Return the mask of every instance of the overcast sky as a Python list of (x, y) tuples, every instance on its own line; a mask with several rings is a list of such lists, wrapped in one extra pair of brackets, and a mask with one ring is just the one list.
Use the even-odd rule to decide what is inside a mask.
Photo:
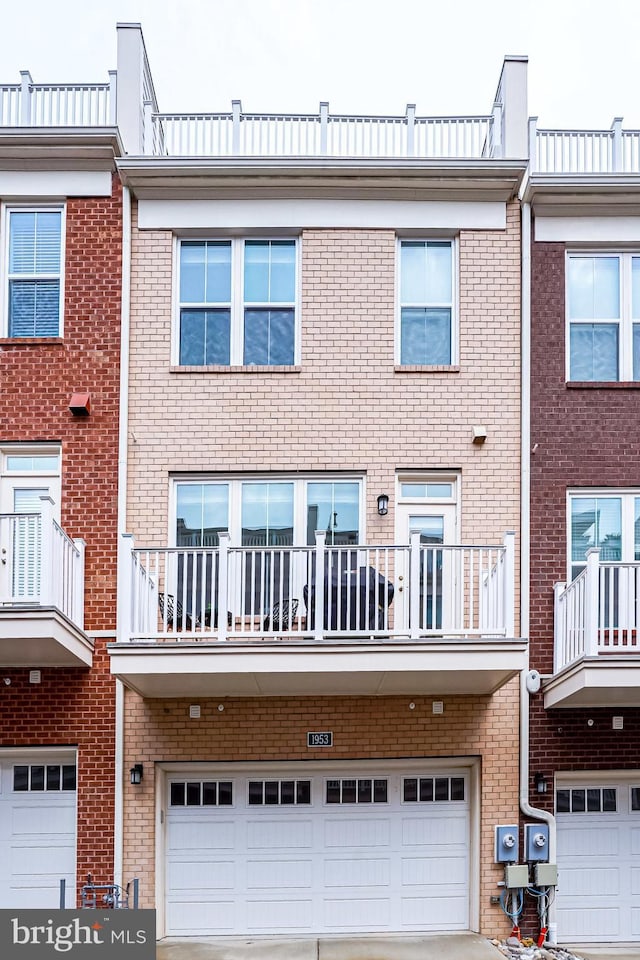
[(526, 54), (529, 58), (529, 115), (538, 115), (540, 126), (608, 128), (614, 116), (623, 116), (625, 129), (640, 129), (640, 0), (240, 0), (30, 0), (21, 3), (4, 0), (0, 31), (0, 82), (19, 82), (19, 69), (29, 69), (36, 82), (106, 82), (108, 70), (116, 67), (116, 22), (141, 22), (161, 112), (229, 111), (232, 98), (241, 99), (245, 111), (317, 112), (319, 100), (329, 100), (332, 112), (403, 114), (407, 102), (416, 102), (418, 115), (486, 114), (490, 111), (504, 54)]

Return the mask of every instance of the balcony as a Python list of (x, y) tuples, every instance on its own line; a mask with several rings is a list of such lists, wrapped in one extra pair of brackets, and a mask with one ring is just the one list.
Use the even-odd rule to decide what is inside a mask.
[(83, 631), (84, 586), (84, 541), (70, 539), (53, 519), (51, 498), (42, 497), (42, 513), (20, 514), (0, 514), (0, 667), (86, 667), (92, 664), (93, 644)]
[(317, 533), (315, 546), (231, 546), (225, 533), (216, 547), (136, 548), (128, 535), (122, 539), (119, 569), (119, 641), (109, 646), (112, 673), (145, 697), (310, 695), (491, 694), (525, 665), (526, 643), (514, 636), (514, 535), (507, 534), (501, 546), (422, 545), (417, 534), (407, 546), (326, 545), (324, 533)]
[(610, 129), (602, 130), (538, 129), (536, 117), (529, 120), (529, 151), (532, 175), (575, 175), (599, 177), (616, 174), (640, 174), (640, 130), (623, 130), (621, 118), (614, 119)]
[(557, 583), (555, 589), (554, 676), (544, 683), (545, 707), (614, 707), (637, 706), (640, 695), (640, 563), (601, 562), (600, 549), (588, 550), (586, 567), (571, 584)]
[(116, 119), (115, 72), (111, 73), (110, 83), (86, 84), (34, 84), (29, 71), (21, 71), (21, 82), (17, 84), (0, 84), (0, 127), (18, 128), (23, 127), (70, 128), (115, 126)]

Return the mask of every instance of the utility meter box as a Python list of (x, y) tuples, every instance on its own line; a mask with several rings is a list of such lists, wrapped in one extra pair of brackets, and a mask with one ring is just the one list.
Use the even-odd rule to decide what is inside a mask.
[(534, 865), (534, 877), (536, 887), (548, 887), (557, 885), (557, 864), (539, 862)]
[(529, 869), (527, 865), (507, 864), (505, 868), (505, 885), (507, 889), (516, 889), (527, 888), (529, 884)]
[(524, 858), (527, 862), (548, 861), (549, 852), (549, 828), (547, 823), (534, 823), (532, 824), (525, 824), (524, 833)]
[(516, 862), (518, 858), (519, 834), (517, 825), (500, 825), (495, 827), (495, 863), (507, 863)]

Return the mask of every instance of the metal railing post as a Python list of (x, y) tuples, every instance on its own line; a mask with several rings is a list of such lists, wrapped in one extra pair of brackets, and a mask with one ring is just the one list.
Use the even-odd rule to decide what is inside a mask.
[(419, 638), (420, 623), (420, 531), (410, 531), (410, 564), (409, 587), (409, 618), (410, 638), (416, 640)]
[(59, 889), (59, 909), (64, 910), (66, 905), (66, 878), (60, 878)]
[(600, 573), (600, 548), (590, 548), (587, 552), (586, 558), (585, 595), (585, 622), (584, 655), (589, 656), (596, 656), (598, 652), (599, 585)]
[[(325, 544), (326, 538), (326, 531), (318, 529), (315, 533), (315, 556), (316, 560), (315, 581), (315, 594), (313, 604), (314, 630), (314, 638), (318, 640), (322, 639), (324, 631), (324, 596), (325, 578), (326, 548)], [(331, 622), (331, 618), (329, 615), (329, 626)]]
[[(218, 639), (223, 640), (227, 639), (227, 621), (229, 570), (229, 555), (230, 535), (228, 531), (223, 531), (219, 533), (218, 574), (218, 589), (216, 598), (218, 630)], [(213, 610), (211, 623), (214, 623)]]
[(134, 878), (132, 882), (133, 882), (133, 909), (138, 909), (139, 899), (139, 878)]

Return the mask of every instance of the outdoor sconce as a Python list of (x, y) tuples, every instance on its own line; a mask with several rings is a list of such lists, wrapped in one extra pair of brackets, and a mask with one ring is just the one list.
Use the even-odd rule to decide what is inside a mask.
[(537, 793), (542, 794), (547, 792), (547, 782), (544, 774), (540, 772), (534, 774), (534, 780)]
[(388, 514), (388, 510), (389, 498), (387, 494), (382, 494), (377, 497), (377, 508), (379, 516), (384, 516)]
[(136, 763), (130, 770), (130, 783), (133, 785), (139, 785), (143, 778), (143, 763)]

